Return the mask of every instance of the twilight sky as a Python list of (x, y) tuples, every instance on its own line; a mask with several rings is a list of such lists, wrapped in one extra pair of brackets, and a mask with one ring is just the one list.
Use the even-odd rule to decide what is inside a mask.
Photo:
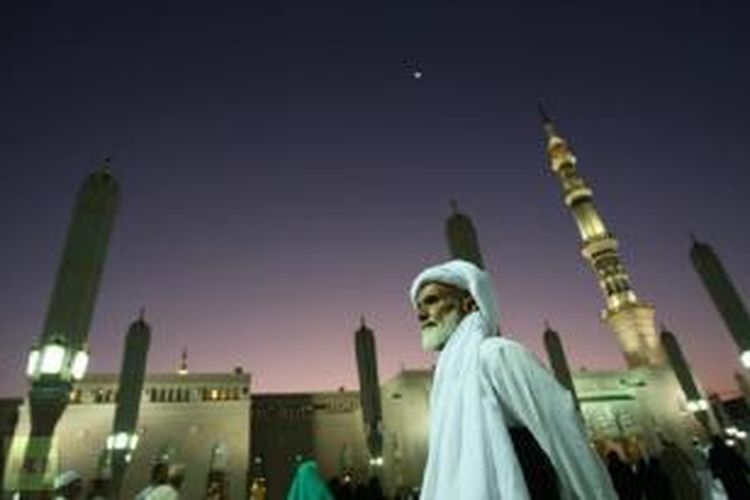
[[(561, 199), (560, 189), (545, 160), (536, 104), (541, 98), (573, 146), (602, 216), (620, 241), (622, 255), (638, 296), (655, 304), (658, 316), (677, 336), (686, 355), (709, 390), (733, 391), (732, 373), (739, 365), (734, 347), (688, 259), (690, 231), (714, 246), (741, 292), (750, 300), (750, 166), (747, 151), (750, 76), (748, 2), (669, 1), (591, 2), (493, 2), (493, 6), (453, 1), (288, 2), (255, 0), (251, 2), (126, 2), (117, 7), (96, 2), (12, 2), (0, 14), (0, 277), (0, 396), (20, 396), (27, 386), (22, 374), (28, 350), (40, 333), (76, 190), (97, 159), (111, 155), (122, 198), (91, 329), (92, 371), (118, 371), (124, 333), (142, 306), (153, 329), (149, 371), (173, 371), (186, 345), (192, 371), (227, 371), (240, 364), (253, 374), (254, 391), (302, 391), (357, 387), (353, 335), (362, 313), (376, 333), (381, 381), (405, 367), (429, 366), (430, 357), (420, 352), (418, 329), (405, 293), (418, 270), (447, 256), (442, 227), (453, 197), (476, 224), (485, 260), (498, 288), (503, 331), (543, 354), (541, 335), (545, 318), (560, 332), (573, 367), (612, 368), (624, 366), (615, 338), (598, 320), (603, 303), (593, 276), (580, 256), (577, 230)], [(424, 73), (419, 80), (410, 75), (416, 66)]]

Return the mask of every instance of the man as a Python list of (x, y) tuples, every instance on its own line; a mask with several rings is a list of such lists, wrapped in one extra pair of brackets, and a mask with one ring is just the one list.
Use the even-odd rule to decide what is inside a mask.
[(510, 426), (525, 426), (550, 458), (558, 476), (561, 498), (588, 500), (617, 498), (606, 471), (589, 446), (571, 396), (526, 348), (515, 342), (499, 336), (499, 319), (494, 291), (487, 274), (469, 262), (455, 260), (423, 271), (413, 282), (410, 295), (418, 314), (424, 350), (439, 352), (432, 386), (428, 459), (423, 480), (421, 498), (425, 500), (459, 499), (480, 500), (522, 500), (530, 497), (508, 431)]
[(151, 499), (153, 494), (157, 488), (162, 488), (158, 491), (161, 493), (166, 489), (162, 487), (167, 485), (169, 478), (169, 465), (165, 462), (158, 462), (153, 465), (151, 472), (150, 481), (149, 485), (138, 493), (135, 500), (147, 500)]
[(83, 480), (80, 474), (73, 470), (68, 470), (56, 477), (54, 483), (54, 500), (76, 500), (81, 498), (83, 493)]

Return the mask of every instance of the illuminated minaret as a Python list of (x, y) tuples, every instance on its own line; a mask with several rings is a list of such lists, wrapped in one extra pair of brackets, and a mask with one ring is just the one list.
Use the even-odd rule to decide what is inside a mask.
[(23, 467), (19, 481), (26, 498), (51, 487), (47, 467), (47, 459), (55, 427), (68, 402), (73, 381), (83, 377), (88, 362), (87, 341), (95, 301), (107, 251), (108, 243), (118, 205), (119, 195), (118, 184), (106, 166), (89, 175), (78, 192), (60, 264), (56, 277), (48, 310), (39, 344), (32, 350), (28, 360), (27, 373), (31, 383), (29, 394), (31, 433), (25, 452)]
[(616, 334), (623, 349), (627, 364), (631, 368), (646, 366), (662, 366), (666, 360), (657, 335), (654, 323), (654, 309), (652, 305), (638, 300), (618, 253), (618, 242), (612, 233), (607, 229), (594, 204), (592, 190), (576, 170), (576, 159), (569, 145), (556, 131), (553, 124), (542, 108), (540, 107), (547, 143), (546, 148), (552, 169), (561, 183), (565, 204), (570, 210), (578, 227), (582, 242), (581, 253), (593, 270), (605, 299), (606, 306), (601, 317)]

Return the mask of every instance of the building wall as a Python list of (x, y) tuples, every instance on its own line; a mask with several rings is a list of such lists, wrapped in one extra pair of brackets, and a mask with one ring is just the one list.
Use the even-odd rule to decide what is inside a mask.
[(432, 372), (428, 370), (404, 370), (386, 383), (383, 387), (381, 393), (383, 401), (384, 425), (384, 453), (383, 476), (385, 490), (391, 494), (418, 488), (421, 484), (423, 471), (427, 458), (427, 452), (429, 421), (429, 402), (432, 379)]
[[(139, 442), (126, 475), (123, 490), (123, 498), (131, 497), (147, 485), (151, 466), (156, 459), (166, 453), (171, 463), (184, 469), (183, 499), (203, 499), (213, 447), (221, 444), (228, 453), (228, 476), (232, 498), (245, 498), (250, 442), (250, 376), (242, 373), (229, 374), (151, 375), (146, 378), (138, 423)], [(117, 385), (115, 375), (91, 375), (75, 386), (71, 398), (71, 403), (65, 411), (56, 429), (50, 465), (55, 472), (71, 469), (78, 471), (87, 479), (96, 478), (98, 465), (113, 425)], [(11, 452), (6, 489), (13, 489), (24, 448), (24, 438), (29, 433), (28, 404), (24, 404), (20, 412), (19, 424)]]
[(12, 398), (8, 399), (2, 398), (0, 401), (0, 470), (4, 473), (6, 461), (12, 440), (16, 427), (18, 419), (19, 408), (24, 400), (17, 398)]
[(366, 481), (369, 475), (369, 459), (358, 392), (347, 391), (299, 394), (266, 394), (253, 396), (253, 422), (252, 426), (253, 442), (252, 454), (254, 462), (254, 474), (265, 478), (269, 500), (285, 498), (298, 457), (311, 458), (316, 460), (322, 475), (327, 480), (349, 474), (356, 483)]
[(693, 436), (705, 436), (705, 431), (695, 417), (686, 409), (686, 400), (671, 369), (646, 367), (631, 370), (609, 371), (581, 371), (574, 373), (573, 378), (589, 436), (600, 448), (615, 447), (622, 451), (631, 446), (641, 447), (641, 452), (658, 452), (661, 447), (660, 442), (662, 438), (674, 441), (687, 449)]
[[(247, 473), (265, 477), (269, 500), (285, 498), (297, 457), (315, 458), (325, 479), (350, 475), (355, 483), (366, 482), (371, 475), (379, 476), (387, 494), (419, 488), (427, 456), (429, 421), (429, 403), (432, 374), (431, 370), (404, 370), (381, 386), (384, 443), (382, 468), (370, 465), (358, 391), (345, 391), (296, 394), (260, 394), (250, 397), (250, 377), (242, 373), (227, 374), (153, 375), (146, 377), (138, 427), (140, 439), (124, 484), (126, 498), (147, 485), (150, 466), (155, 458), (167, 452), (173, 464), (185, 466), (184, 499), (200, 498), (205, 489), (212, 448), (221, 443), (229, 453), (229, 476), (232, 498), (245, 498)], [(657, 434), (679, 441), (700, 432), (695, 419), (684, 409), (684, 401), (675, 400), (674, 378), (669, 370), (642, 369), (614, 371), (580, 371), (572, 374), (589, 436), (601, 446), (625, 448), (632, 442), (649, 449), (659, 440)], [(115, 375), (92, 375), (75, 387), (71, 402), (59, 424), (51, 457), (55, 470), (75, 469), (92, 479), (113, 423), (117, 387)], [(20, 409), (19, 423), (7, 470), (17, 471), (23, 451), (23, 437), (28, 434), (28, 405)]]

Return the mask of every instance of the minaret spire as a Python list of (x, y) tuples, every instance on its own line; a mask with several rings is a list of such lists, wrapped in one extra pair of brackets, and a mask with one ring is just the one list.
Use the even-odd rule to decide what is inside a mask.
[(445, 233), (450, 255), (452, 258), (465, 260), (473, 263), (482, 269), (484, 266), (482, 256), (479, 248), (479, 244), (476, 230), (470, 218), (458, 210), (458, 204), (455, 198), (450, 200), (451, 211), (451, 215), (447, 218), (445, 226)]
[(631, 367), (662, 364), (665, 360), (664, 353), (655, 330), (653, 306), (639, 301), (632, 286), (628, 275), (618, 253), (618, 241), (607, 228), (593, 203), (593, 192), (576, 169), (577, 160), (566, 140), (557, 132), (544, 108), (540, 104), (539, 109), (546, 136), (546, 149), (551, 168), (561, 183), (565, 205), (569, 208), (578, 227), (582, 242), (581, 252), (596, 276), (606, 304), (602, 317), (617, 334), (624, 351), (627, 363)]
[(188, 352), (187, 347), (184, 347), (182, 351), (181, 358), (180, 368), (178, 370), (178, 374), (181, 375), (186, 375), (189, 373), (188, 366)]

